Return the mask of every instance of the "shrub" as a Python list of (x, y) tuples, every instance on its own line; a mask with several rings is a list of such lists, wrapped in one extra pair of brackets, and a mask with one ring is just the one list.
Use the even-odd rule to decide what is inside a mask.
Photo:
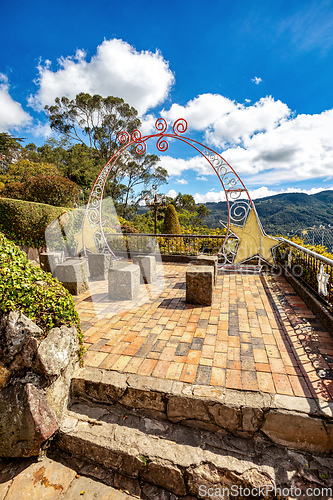
[(5, 314), (15, 310), (20, 311), (38, 325), (43, 331), (45, 337), (52, 328), (64, 325), (69, 326), (76, 325), (81, 348), (79, 355), (83, 355), (83, 338), (78, 315), (75, 309), (74, 301), (71, 295), (61, 284), (58, 280), (52, 278), (51, 274), (45, 272), (38, 267), (33, 266), (28, 260), (24, 252), (20, 251), (18, 247), (7, 239), (4, 235), (0, 233), (0, 313)]
[(163, 234), (181, 234), (181, 228), (179, 223), (178, 216), (176, 210), (174, 206), (170, 204), (166, 209), (165, 214), (164, 222), (162, 232), (163, 230)]
[(0, 231), (9, 239), (18, 245), (26, 245), (35, 248), (45, 247), (45, 230), (49, 224), (62, 214), (69, 210), (63, 207), (58, 207), (19, 200), (0, 198)]

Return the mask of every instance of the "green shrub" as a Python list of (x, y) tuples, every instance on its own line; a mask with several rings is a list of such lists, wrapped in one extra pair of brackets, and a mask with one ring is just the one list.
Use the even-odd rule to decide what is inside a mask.
[(73, 298), (60, 282), (39, 268), (30, 264), (24, 252), (0, 233), (0, 313), (5, 314), (11, 311), (20, 311), (38, 325), (43, 330), (44, 338), (52, 328), (64, 325), (69, 326), (76, 325), (80, 346), (80, 357), (84, 352), (82, 335), (79, 317), (76, 311)]
[(33, 248), (45, 247), (45, 231), (48, 225), (58, 217), (70, 209), (62, 207), (55, 207), (44, 204), (4, 198), (0, 198), (0, 231), (9, 239), (18, 245), (26, 245)]
[(181, 229), (177, 213), (175, 207), (171, 204), (166, 208), (164, 222), (162, 232), (163, 230), (163, 234), (181, 234)]

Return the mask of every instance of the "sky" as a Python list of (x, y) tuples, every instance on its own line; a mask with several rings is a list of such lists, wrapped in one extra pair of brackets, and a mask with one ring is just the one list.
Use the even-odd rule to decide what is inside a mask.
[[(52, 105), (56, 97), (66, 96), (73, 99), (78, 92), (121, 97), (139, 111), (142, 134), (155, 133), (154, 122), (160, 117), (166, 118), (171, 132), (173, 122), (180, 117), (188, 121), (186, 136), (199, 141), (220, 153), (239, 175), (254, 199), (283, 192), (302, 192), (310, 194), (333, 188), (333, 1), (283, 0), (209, 0), (205, 2), (194, 0), (159, 2), (68, 1), (47, 2), (43, 1), (3, 0), (1, 9), (0, 94), (0, 131), (8, 132), (40, 147), (52, 133), (43, 109), (45, 105)], [(166, 153), (158, 153), (155, 142), (149, 142), (148, 153), (160, 154), (160, 163), (169, 173), (168, 184), (161, 188), (162, 192), (174, 197), (178, 192), (192, 194), (197, 203), (223, 200), (223, 194), (217, 177), (206, 160), (190, 147), (184, 147), (177, 141), (171, 141)]]

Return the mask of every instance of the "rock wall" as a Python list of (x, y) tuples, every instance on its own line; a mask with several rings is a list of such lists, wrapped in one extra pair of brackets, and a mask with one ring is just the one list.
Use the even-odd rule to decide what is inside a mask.
[(52, 329), (46, 337), (41, 329), (22, 313), (15, 311), (1, 317), (0, 324), (0, 457), (20, 457), (37, 456), (43, 443), (57, 431), (63, 411), (67, 402), (71, 377), (78, 364), (79, 344), (75, 327), (68, 328), (64, 326)]

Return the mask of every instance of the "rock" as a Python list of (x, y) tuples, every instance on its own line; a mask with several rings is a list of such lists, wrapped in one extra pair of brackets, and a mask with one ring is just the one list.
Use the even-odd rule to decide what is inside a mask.
[(63, 250), (58, 252), (48, 252), (40, 253), (39, 260), (40, 258), (40, 265), (42, 269), (46, 272), (53, 273), (57, 265), (62, 263), (65, 259)]
[(53, 328), (46, 337), (40, 344), (37, 351), (37, 354), (45, 375), (49, 377), (59, 376), (65, 367), (67, 367), (71, 359), (77, 356), (79, 348), (77, 336), (77, 332), (75, 327), (68, 328), (62, 325), (60, 328)]
[(149, 284), (153, 283), (156, 279), (156, 260), (154, 256), (142, 255), (138, 255), (140, 256), (135, 257), (134, 262), (138, 264), (140, 268), (140, 279), (141, 283), (145, 283)]
[(120, 268), (114, 267), (109, 270), (108, 279), (108, 295), (111, 300), (131, 300), (137, 297), (140, 291), (140, 269), (138, 265), (131, 264)]
[(111, 254), (95, 253), (89, 253), (88, 256), (88, 262), (89, 268), (90, 278), (96, 280), (106, 280), (108, 277), (108, 272), (110, 267), (112, 267), (112, 258)]
[(214, 255), (215, 256), (203, 255), (199, 255), (196, 261), (196, 265), (209, 266), (213, 266), (214, 268), (214, 284), (216, 284), (218, 269), (218, 257)]
[(234, 432), (232, 431), (242, 430), (241, 424), (241, 420), (242, 414), (241, 409), (236, 407), (230, 407), (218, 403), (209, 405), (209, 413), (213, 416), (215, 424), (229, 431)]
[(214, 278), (214, 270), (212, 266), (191, 266), (186, 272), (186, 302), (189, 303), (204, 305), (212, 305)]
[(49, 408), (44, 394), (42, 390), (29, 383), (27, 384), (18, 383), (7, 388), (0, 392), (0, 456), (5, 457), (22, 457), (37, 456), (40, 451), (40, 447), (58, 428), (57, 422), (54, 412)]
[(71, 378), (78, 363), (79, 344), (75, 327), (69, 328), (64, 326), (52, 329), (46, 337), (43, 331), (21, 313), (16, 311), (2, 317), (0, 330), (1, 352), (0, 375), (0, 456), (8, 457), (31, 456), (39, 455), (41, 444), (57, 430), (65, 407), (67, 403)]
[(11, 376), (11, 371), (7, 369), (7, 367), (2, 363), (0, 363), (0, 391), (6, 387), (7, 382)]
[(1, 317), (0, 329), (3, 345), (5, 343), (3, 357), (5, 354), (7, 362), (12, 361), (15, 355), (21, 351), (31, 337), (38, 339), (42, 338), (44, 335), (43, 330), (40, 328), (22, 313), (18, 311), (12, 311), (6, 316)]
[(83, 258), (81, 259), (69, 259), (63, 263), (56, 266), (54, 272), (54, 277), (58, 279), (62, 284), (70, 293), (74, 295), (78, 295), (84, 292), (89, 289), (88, 280), (88, 261)]
[(333, 444), (333, 427), (331, 423), (324, 423), (324, 421), (318, 418), (311, 417), (307, 414), (302, 414), (295, 412), (280, 410), (270, 410), (267, 414), (261, 430), (274, 442), (281, 445), (300, 450), (304, 450), (316, 453), (328, 453), (332, 450)]

